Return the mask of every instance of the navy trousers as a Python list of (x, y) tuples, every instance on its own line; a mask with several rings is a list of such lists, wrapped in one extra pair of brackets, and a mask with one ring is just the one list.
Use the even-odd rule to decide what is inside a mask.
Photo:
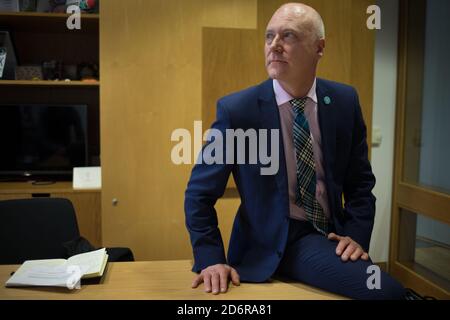
[(360, 259), (354, 262), (350, 260), (344, 263), (336, 253), (336, 249), (338, 242), (329, 240), (323, 235), (315, 231), (310, 223), (291, 219), (290, 221), (288, 241), (285, 253), (275, 274), (280, 275), (324, 290), (355, 299), (404, 299), (405, 290), (402, 285), (385, 272), (381, 271), (380, 276), (380, 289), (375, 288), (371, 290), (367, 285), (367, 280), (373, 273), (367, 271), (369, 266), (373, 264), (370, 260), (366, 261)]

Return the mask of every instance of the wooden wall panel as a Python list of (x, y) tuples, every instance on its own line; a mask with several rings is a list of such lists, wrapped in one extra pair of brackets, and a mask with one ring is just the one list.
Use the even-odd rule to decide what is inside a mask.
[(258, 0), (202, 0), (201, 5), (202, 19), (201, 26), (204, 27), (226, 28), (249, 29), (255, 29), (257, 21), (257, 4)]
[(268, 77), (264, 67), (264, 54), (260, 50), (258, 43), (261, 40), (256, 30), (245, 30), (221, 28), (203, 28), (202, 95), (202, 118), (206, 127), (210, 127), (216, 116), (216, 103), (218, 99), (223, 96), (262, 82)]
[(31, 198), (31, 195), (29, 194), (0, 194), (0, 201), (8, 200), (23, 199), (27, 199)]
[[(204, 120), (203, 131), (214, 118), (216, 100), (224, 94), (250, 86), (265, 79), (263, 47), (265, 27), (273, 12), (282, 2), (273, 0), (191, 1), (174, 0), (128, 1), (110, 0), (102, 3), (100, 25), (101, 94), (101, 135), (103, 178), (102, 203), (103, 245), (108, 246), (127, 246), (132, 248), (138, 260), (190, 258), (192, 252), (184, 220), (184, 193), (192, 166), (176, 166), (171, 162), (170, 153), (175, 143), (170, 141), (171, 132), (177, 128), (187, 128), (193, 132), (193, 121)], [(351, 23), (353, 6), (352, 0), (332, 1), (308, 1), (324, 14), (330, 41), (318, 75), (351, 84), (353, 79), (371, 95), (373, 81), (362, 82), (362, 77), (352, 77), (351, 69), (355, 60), (371, 60), (365, 71), (372, 77), (373, 47), (362, 49), (353, 57), (352, 37), (358, 28)], [(219, 223), (224, 240), (227, 245), (234, 215), (240, 202), (237, 197), (218, 200)], [(370, 114), (371, 103), (366, 106), (366, 114)], [(118, 199), (117, 206), (111, 205), (114, 198)], [(372, 100), (367, 96), (364, 101)]]

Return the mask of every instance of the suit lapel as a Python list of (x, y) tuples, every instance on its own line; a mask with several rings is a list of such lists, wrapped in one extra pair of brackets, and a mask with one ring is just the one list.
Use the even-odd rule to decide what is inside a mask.
[[(286, 164), (285, 157), (283, 139), (281, 128), (279, 111), (273, 88), (273, 83), (271, 78), (260, 85), (259, 98), (259, 107), (261, 128), (270, 130), (271, 129), (277, 129), (279, 133), (279, 168), (278, 172), (275, 176), (278, 188), (283, 194), (286, 194), (288, 200), (288, 188)], [(269, 142), (268, 146), (271, 155), (270, 143)], [(268, 132), (268, 137), (270, 137), (270, 132)]]
[(316, 90), (318, 102), (318, 111), (319, 121), (322, 143), (322, 151), (325, 164), (325, 172), (328, 180), (332, 180), (332, 170), (335, 164), (336, 146), (336, 126), (337, 106), (335, 102), (335, 97), (326, 88), (321, 79), (317, 79), (317, 86)]

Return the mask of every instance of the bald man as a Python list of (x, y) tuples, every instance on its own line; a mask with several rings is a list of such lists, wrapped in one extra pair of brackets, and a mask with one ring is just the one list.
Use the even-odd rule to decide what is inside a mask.
[[(209, 164), (199, 163), (194, 166), (185, 196), (186, 225), (190, 235), (195, 262), (192, 271), (197, 273), (192, 285), (196, 289), (203, 281), (205, 292), (226, 293), (230, 279), (236, 287), (241, 282), (264, 282), (278, 274), (315, 287), (356, 299), (403, 299), (404, 288), (386, 273), (380, 272), (380, 288), (368, 287), (369, 268), (372, 264), (368, 253), (375, 212), (375, 198), (372, 193), (375, 181), (368, 158), (365, 127), (356, 90), (350, 86), (316, 78), (317, 65), (324, 53), (325, 43), (324, 24), (318, 12), (304, 4), (290, 3), (279, 7), (268, 24), (265, 36), (265, 54), (267, 71), (270, 79), (254, 87), (226, 96), (218, 101), (217, 118), (212, 127), (225, 135), (228, 129), (280, 130), (278, 147), (271, 152), (279, 152), (279, 169), (275, 175), (261, 175), (262, 163), (254, 164), (219, 163)], [(236, 214), (226, 259), (214, 204), (223, 195), (230, 173), (234, 177), (241, 199), (241, 204)], [(226, 141), (223, 153), (230, 152)], [(250, 152), (252, 148), (247, 144), (244, 151)], [(343, 207), (342, 194), (346, 202)]]

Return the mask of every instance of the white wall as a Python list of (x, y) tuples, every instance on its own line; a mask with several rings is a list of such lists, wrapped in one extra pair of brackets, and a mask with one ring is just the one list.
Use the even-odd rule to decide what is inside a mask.
[(375, 224), (372, 236), (370, 255), (374, 262), (388, 262), (392, 195), (394, 151), (395, 121), (397, 73), (398, 16), (398, 0), (378, 0), (377, 4), (381, 9), (381, 30), (376, 30), (374, 77), (374, 94), (372, 123), (374, 128), (379, 126), (383, 138), (380, 147), (372, 147), (372, 167), (377, 180), (374, 193), (377, 198)]

